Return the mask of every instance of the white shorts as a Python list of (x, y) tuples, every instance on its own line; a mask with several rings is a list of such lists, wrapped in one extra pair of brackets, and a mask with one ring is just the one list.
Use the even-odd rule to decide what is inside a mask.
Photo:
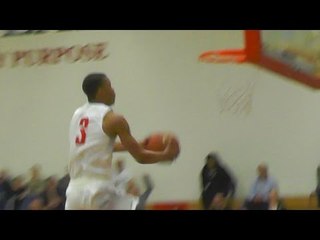
[(136, 197), (129, 195), (124, 195), (118, 190), (115, 187), (111, 181), (93, 178), (84, 178), (71, 180), (67, 189), (66, 194), (66, 200), (65, 209), (68, 210), (134, 210), (138, 202)]

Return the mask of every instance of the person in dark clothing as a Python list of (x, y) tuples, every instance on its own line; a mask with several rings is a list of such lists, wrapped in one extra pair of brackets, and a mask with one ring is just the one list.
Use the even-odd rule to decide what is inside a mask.
[(320, 164), (317, 168), (317, 185), (315, 190), (314, 193), (316, 195), (317, 199), (317, 205), (319, 209), (320, 207)]
[(273, 189), (269, 194), (269, 205), (268, 210), (286, 210), (286, 208), (283, 202), (279, 196), (278, 191), (275, 189)]
[(24, 182), (24, 180), (23, 176), (18, 176), (14, 178), (13, 178), (11, 182), (10, 183), (10, 191), (8, 200), (7, 200), (3, 209), (6, 210), (42, 210), (43, 208), (43, 204), (42, 199), (38, 195), (30, 193), (28, 188)]
[(202, 186), (202, 192), (201, 197), (204, 209), (211, 209), (212, 204), (213, 200), (217, 193), (219, 193), (225, 198), (232, 198), (234, 194), (235, 190), (235, 182), (230, 174), (220, 163), (219, 156), (215, 153), (209, 153), (206, 158), (206, 163), (201, 172)]
[(64, 210), (65, 203), (63, 201), (63, 197), (60, 196), (57, 189), (58, 183), (57, 179), (53, 176), (52, 176), (46, 179), (46, 185), (45, 189), (40, 195), (40, 196), (43, 201), (44, 206), (43, 210)]
[(5, 170), (1, 170), (0, 173), (0, 210), (3, 210), (7, 201), (11, 196), (11, 192), (12, 192), (10, 184), (10, 180)]
[(316, 197), (317, 201), (317, 207), (320, 208), (320, 164), (317, 168), (317, 185), (315, 191), (314, 191), (310, 194), (310, 198), (312, 197)]
[(223, 196), (223, 193), (217, 193), (214, 197), (211, 204), (210, 209), (211, 210), (232, 210), (232, 209), (229, 203), (229, 199)]
[(57, 190), (58, 194), (62, 199), (62, 203), (64, 207), (65, 206), (66, 198), (66, 192), (68, 185), (70, 181), (70, 177), (68, 173), (66, 173), (66, 175), (61, 178), (58, 182)]
[(319, 209), (320, 207), (320, 184), (318, 184), (316, 189), (315, 192), (315, 193), (317, 197), (317, 205)]
[(139, 202), (136, 208), (136, 210), (144, 210), (145, 208), (146, 202), (150, 195), (153, 190), (154, 186), (152, 182), (151, 177), (147, 174), (143, 176), (143, 180), (146, 187), (146, 189), (144, 193), (139, 196)]

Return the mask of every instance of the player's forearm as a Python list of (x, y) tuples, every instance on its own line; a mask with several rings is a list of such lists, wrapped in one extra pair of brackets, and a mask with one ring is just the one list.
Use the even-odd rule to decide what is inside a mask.
[[(121, 142), (116, 142), (114, 145), (113, 151), (115, 152), (128, 151)], [(143, 147), (144, 146), (144, 142), (142, 141), (138, 144)]]
[(143, 149), (140, 153), (134, 156), (134, 157), (137, 161), (138, 162), (142, 164), (149, 164), (166, 161), (172, 161), (167, 157), (165, 152), (156, 152)]

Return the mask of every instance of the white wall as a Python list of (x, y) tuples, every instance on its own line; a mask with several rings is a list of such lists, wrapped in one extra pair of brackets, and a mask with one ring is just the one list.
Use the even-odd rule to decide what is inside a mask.
[[(109, 76), (117, 94), (114, 110), (123, 114), (127, 118), (134, 136), (142, 138), (154, 131), (171, 130), (179, 136), (182, 150), (177, 162), (171, 164), (141, 165), (137, 163), (127, 154), (116, 154), (127, 158), (127, 164), (138, 177), (148, 171), (153, 177), (156, 187), (150, 201), (191, 200), (199, 199), (200, 191), (199, 176), (206, 154), (213, 150), (218, 151), (227, 165), (232, 169), (238, 180), (238, 196), (245, 197), (256, 174), (256, 167), (261, 162), (269, 163), (270, 174), (278, 179), (281, 193), (290, 195), (307, 194), (315, 187), (315, 170), (319, 162), (320, 154), (320, 129), (316, 127), (320, 120), (320, 96), (318, 92), (252, 65), (212, 64), (198, 63), (197, 58), (200, 53), (208, 49), (243, 48), (243, 31), (74, 31), (30, 36), (8, 37), (0, 39), (1, 52), (19, 49), (33, 49), (99, 42), (108, 42), (107, 52), (111, 55), (104, 60), (81, 63), (60, 63), (56, 65), (27, 67), (21, 66), (13, 68), (8, 66), (0, 69), (0, 104), (1, 114), (0, 137), (0, 167), (8, 168), (14, 173), (24, 172), (34, 163), (41, 163), (45, 174), (62, 174), (67, 163), (68, 151), (68, 127), (72, 112), (86, 100), (81, 90), (81, 84), (85, 75), (93, 71), (104, 71)], [(252, 112), (248, 115), (220, 114), (218, 100), (219, 90), (224, 81), (239, 81), (249, 79), (255, 82)]]

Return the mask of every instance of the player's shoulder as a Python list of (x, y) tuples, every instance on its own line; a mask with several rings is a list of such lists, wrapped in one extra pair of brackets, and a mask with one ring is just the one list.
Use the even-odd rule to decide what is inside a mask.
[(88, 104), (86, 103), (76, 108), (75, 113), (80, 111), (85, 108)]
[(123, 115), (116, 113), (112, 111), (109, 111), (105, 116), (103, 122), (104, 122), (104, 126), (111, 126), (116, 129), (121, 129), (128, 126), (128, 124), (126, 120)]
[(77, 108), (76, 109), (73, 114), (73, 117), (77, 117), (79, 115), (83, 112), (84, 108), (85, 105), (83, 105)]
[(112, 110), (106, 113), (106, 118), (109, 118), (107, 119), (113, 121), (117, 122), (120, 122), (125, 120), (124, 116), (121, 114), (117, 113)]

